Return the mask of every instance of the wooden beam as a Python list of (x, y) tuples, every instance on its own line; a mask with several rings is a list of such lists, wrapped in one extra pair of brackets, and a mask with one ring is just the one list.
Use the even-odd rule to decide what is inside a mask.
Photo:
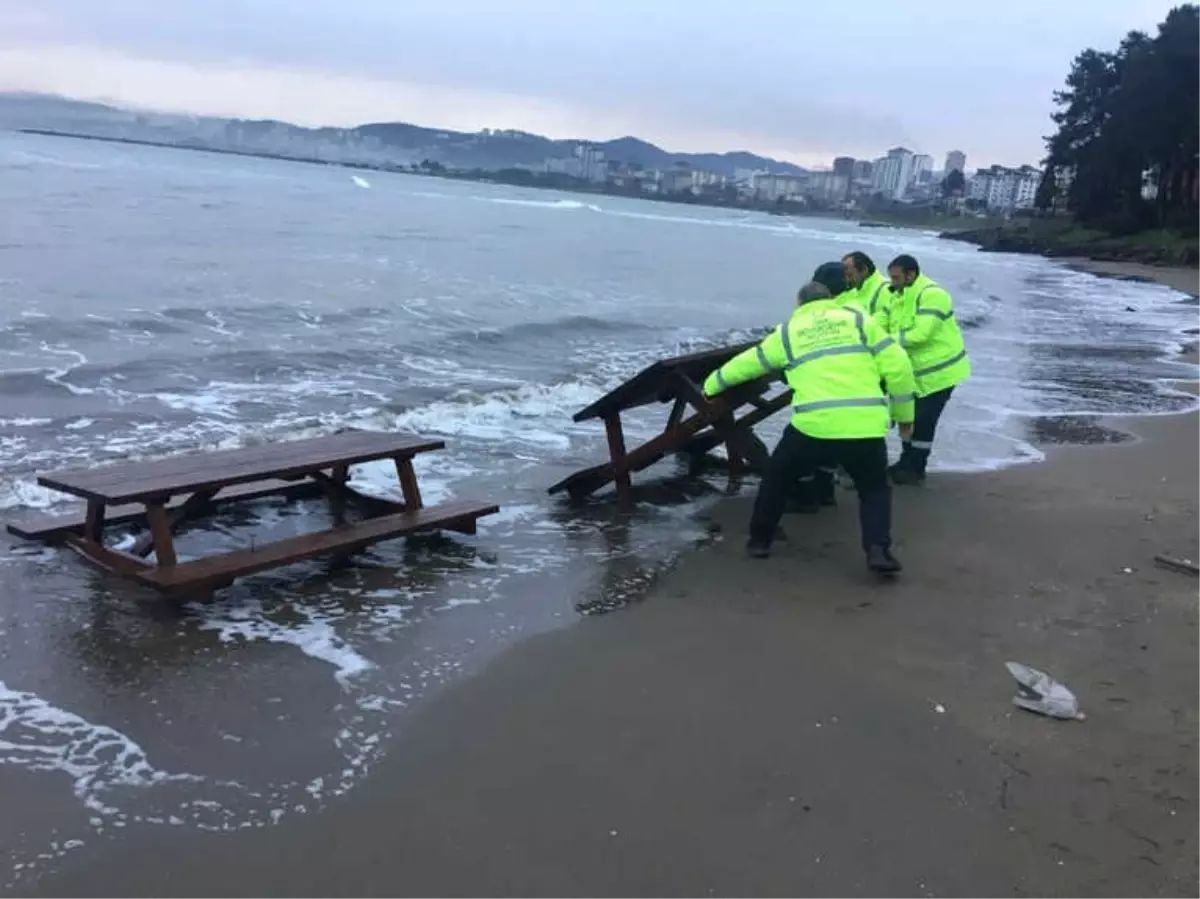
[(687, 401), (682, 397), (676, 397), (669, 415), (664, 431), (667, 431), (679, 424), (687, 407)]
[(106, 506), (104, 501), (94, 500), (88, 500), (83, 533), (86, 539), (90, 540), (97, 544), (103, 544), (103, 532), (105, 521)]
[(147, 503), (147, 516), (150, 526), (157, 563), (159, 567), (176, 565), (177, 558), (173, 542), (170, 521), (162, 503)]
[(1190, 560), (1186, 559), (1178, 559), (1159, 554), (1154, 556), (1154, 561), (1159, 565), (1168, 569), (1179, 573), (1196, 575), (1200, 573), (1200, 567)]
[(687, 399), (693, 407), (703, 411), (713, 418), (713, 429), (715, 442), (725, 442), (729, 461), (729, 468), (731, 475), (741, 473), (743, 460), (750, 461), (757, 453), (758, 447), (748, 440), (746, 430), (739, 428), (735, 413), (735, 406), (730, 405), (718, 396), (716, 400), (706, 397), (701, 389), (681, 372), (676, 372), (676, 382), (678, 395)]
[(423, 503), (416, 474), (411, 456), (401, 456), (394, 459), (407, 511), (414, 512), (423, 508)]
[(74, 533), (68, 533), (63, 536), (63, 540), (71, 548), (78, 552), (90, 561), (110, 572), (121, 575), (130, 576), (152, 567), (147, 561), (131, 554), (107, 547)]
[[(169, 528), (173, 533), (185, 520), (196, 517), (208, 507), (218, 490), (210, 489), (193, 493), (180, 505), (169, 511), (168, 522)], [(144, 535), (130, 548), (129, 553), (135, 556), (145, 558), (154, 548), (154, 541), (153, 530)]]
[(604, 420), (612, 470), (619, 506), (625, 511), (633, 508), (632, 486), (620, 413), (616, 412), (605, 417)]
[[(791, 401), (791, 391), (788, 390), (772, 398), (737, 420), (734, 426), (740, 431), (746, 434), (749, 439), (749, 430), (762, 421), (789, 405)], [(722, 435), (715, 430), (696, 435), (682, 447), (682, 451), (692, 455), (703, 455), (711, 450), (722, 441)], [(766, 459), (757, 443), (752, 440), (747, 441), (754, 446), (749, 451), (748, 459), (754, 467), (759, 468), (765, 463)]]

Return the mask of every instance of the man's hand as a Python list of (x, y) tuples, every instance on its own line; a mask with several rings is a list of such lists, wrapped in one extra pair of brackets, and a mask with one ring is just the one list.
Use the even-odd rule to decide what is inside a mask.
[(902, 441), (911, 441), (914, 426), (912, 422), (904, 423), (902, 422), (897, 425), (899, 435)]

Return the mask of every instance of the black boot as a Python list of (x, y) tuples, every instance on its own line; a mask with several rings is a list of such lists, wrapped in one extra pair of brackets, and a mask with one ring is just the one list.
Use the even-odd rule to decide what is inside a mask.
[(910, 441), (904, 441), (902, 445), (902, 452), (898, 460), (889, 467), (888, 471), (890, 476), (894, 477), (900, 472), (910, 470), (912, 465), (912, 447)]
[(760, 559), (765, 559), (770, 557), (770, 545), (764, 542), (752, 538), (747, 542), (746, 549), (747, 553), (751, 558)]
[[(925, 480), (927, 463), (930, 450), (911, 447), (906, 447), (907, 459), (907, 464), (901, 466), (899, 462), (892, 473), (892, 479), (895, 484), (915, 486), (923, 484)], [(902, 456), (901, 463), (906, 460)]]
[[(898, 461), (889, 468), (889, 474), (894, 484), (901, 485), (915, 485), (921, 483), (924, 478), (923, 469), (918, 475), (918, 467), (920, 463), (918, 459), (918, 450), (914, 449), (910, 442), (904, 442), (901, 455)], [(924, 451), (926, 459), (929, 451)]]
[(894, 575), (902, 571), (902, 565), (892, 554), (889, 547), (879, 545), (875, 545), (868, 548), (866, 553), (867, 565), (870, 570), (883, 575)]

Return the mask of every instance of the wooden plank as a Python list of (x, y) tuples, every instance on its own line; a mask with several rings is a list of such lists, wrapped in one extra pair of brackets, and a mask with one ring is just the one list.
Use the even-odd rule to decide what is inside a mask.
[(319, 532), (286, 539), (223, 555), (184, 562), (172, 566), (145, 569), (135, 573), (138, 579), (156, 588), (168, 591), (222, 585), (237, 577), (325, 555), (345, 555), (380, 541), (420, 531), (438, 529), (462, 530), (473, 529), (477, 518), (499, 512), (498, 505), (471, 501), (453, 501), (415, 511), (383, 516)]
[[(10, 533), (27, 539), (56, 540), (70, 533), (83, 534), (86, 523), (86, 512), (82, 508), (61, 514), (31, 513), (8, 522), (6, 526)], [(247, 483), (223, 488), (210, 501), (214, 507), (237, 501), (247, 502), (273, 496), (300, 498), (314, 497), (320, 494), (320, 487), (310, 479), (288, 481), (269, 479), (264, 481)], [(136, 523), (145, 523), (145, 506), (139, 503), (107, 507), (105, 519), (106, 526)], [(187, 496), (179, 495), (166, 504), (168, 509), (177, 508), (186, 501)]]
[(1178, 559), (1159, 554), (1154, 556), (1154, 560), (1158, 565), (1178, 573), (1196, 575), (1200, 574), (1200, 567), (1190, 560), (1186, 559)]
[(673, 394), (664, 391), (664, 386), (673, 370), (682, 369), (694, 380), (702, 380), (709, 373), (744, 350), (756, 346), (757, 341), (719, 348), (681, 356), (658, 360), (574, 415), (572, 420), (579, 422), (657, 402), (674, 400)]
[(132, 576), (151, 567), (145, 560), (121, 551), (107, 547), (89, 540), (79, 534), (69, 533), (63, 537), (68, 546), (105, 570), (121, 575)]
[(176, 494), (273, 478), (285, 479), (340, 464), (349, 465), (444, 448), (444, 441), (412, 435), (361, 431), (349, 431), (323, 437), (208, 453), (198, 453), (144, 462), (131, 462), (85, 470), (53, 472), (38, 477), (38, 483), (49, 488), (111, 503), (165, 499)]
[[(734, 427), (749, 437), (751, 428), (790, 404), (792, 395), (788, 389), (769, 400), (755, 405), (755, 409), (736, 421)], [(703, 455), (722, 442), (722, 434), (714, 429), (697, 434), (681, 447), (681, 452), (696, 455)], [(747, 449), (744, 445), (743, 450), (752, 453), (747, 458), (756, 469), (762, 470), (766, 459), (756, 443), (752, 449)]]
[[(734, 387), (712, 401), (705, 401), (705, 410), (694, 414), (675, 425), (670, 426), (660, 434), (625, 455), (626, 469), (630, 474), (647, 468), (668, 454), (679, 450), (697, 434), (710, 427), (716, 419), (730, 410), (740, 407), (767, 388), (773, 378), (768, 377)], [(572, 497), (580, 498), (599, 489), (614, 479), (615, 472), (611, 461), (576, 472), (547, 489), (552, 494), (567, 490)], [(722, 441), (724, 437), (719, 432), (713, 445)]]

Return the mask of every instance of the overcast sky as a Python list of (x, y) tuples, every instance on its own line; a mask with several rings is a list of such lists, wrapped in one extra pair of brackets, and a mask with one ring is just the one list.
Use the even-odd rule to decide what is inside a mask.
[(308, 125), (394, 120), (466, 130), (513, 127), (559, 137), (602, 139), (633, 133), (675, 151), (747, 149), (809, 165), (828, 164), (835, 153), (871, 158), (898, 144), (933, 155), (939, 168), (948, 149), (964, 149), (970, 165), (1035, 163), (1041, 158), (1053, 91), (1060, 86), (1073, 56), (1086, 46), (1111, 47), (1131, 28), (1152, 29), (1175, 3), (1152, 0), (928, 0), (918, 3), (895, 0), (598, 0), (4, 0), (0, 0), (0, 90), (47, 91), (173, 111), (282, 119)]

